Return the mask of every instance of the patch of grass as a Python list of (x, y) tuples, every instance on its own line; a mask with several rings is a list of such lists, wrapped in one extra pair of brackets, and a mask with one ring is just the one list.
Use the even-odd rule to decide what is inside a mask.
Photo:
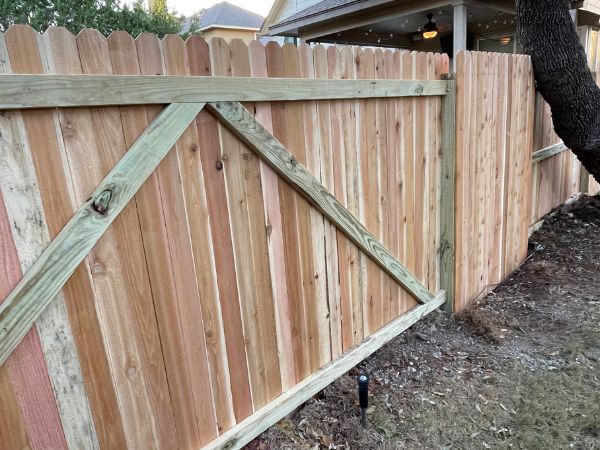
[(572, 444), (575, 448), (600, 448), (600, 381), (598, 377), (600, 373), (600, 365), (587, 366), (573, 363), (554, 372), (545, 372), (539, 375), (528, 373), (522, 374), (518, 389), (519, 393), (516, 409), (517, 434), (522, 448), (531, 449), (569, 448)]

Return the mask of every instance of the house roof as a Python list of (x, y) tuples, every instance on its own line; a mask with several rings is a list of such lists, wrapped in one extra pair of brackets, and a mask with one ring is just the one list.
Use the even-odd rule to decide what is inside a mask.
[[(281, 31), (296, 30), (300, 27), (319, 22), (325, 21), (351, 13), (355, 14), (359, 14), (363, 11), (370, 10), (374, 8), (382, 8), (396, 4), (399, 6), (407, 2), (413, 3), (417, 0), (322, 0), (290, 16), (277, 20), (272, 13), (279, 6), (278, 14), (280, 13), (282, 5), (278, 3), (293, 0), (276, 0), (274, 7), (263, 25), (262, 34), (270, 33), (276, 30), (275, 34)], [(450, 0), (441, 0), (446, 1), (450, 2)]]
[(240, 28), (260, 29), (264, 19), (262, 16), (224, 1), (205, 10), (200, 19), (200, 29), (204, 30), (217, 27)]
[(353, 3), (359, 3), (366, 0), (322, 0), (322, 1), (311, 6), (295, 14), (280, 21), (280, 23), (284, 23), (291, 22), (310, 16), (315, 15), (321, 12), (326, 11), (338, 7)]

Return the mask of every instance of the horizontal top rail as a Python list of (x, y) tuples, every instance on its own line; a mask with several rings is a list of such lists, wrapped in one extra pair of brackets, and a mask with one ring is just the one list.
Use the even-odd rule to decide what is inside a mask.
[(240, 101), (244, 102), (349, 99), (446, 95), (448, 91), (447, 81), (441, 80), (354, 80), (236, 77), (170, 76), (89, 75), (0, 75), (0, 109), (16, 109), (140, 104), (189, 103), (230, 101)]

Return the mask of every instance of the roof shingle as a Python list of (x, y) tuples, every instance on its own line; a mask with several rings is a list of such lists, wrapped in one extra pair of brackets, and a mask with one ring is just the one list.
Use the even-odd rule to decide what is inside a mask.
[(229, 27), (260, 28), (264, 19), (263, 17), (252, 12), (224, 1), (205, 10), (200, 19), (200, 30), (209, 27), (227, 26)]

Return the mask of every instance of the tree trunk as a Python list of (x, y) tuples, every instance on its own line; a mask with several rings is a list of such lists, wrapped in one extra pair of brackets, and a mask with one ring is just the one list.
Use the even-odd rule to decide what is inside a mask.
[(579, 41), (575, 26), (570, 15), (568, 2), (564, 0), (517, 0), (517, 13), (519, 41), (525, 52), (531, 56), (537, 86), (543, 97), (551, 108), (555, 131), (567, 147), (571, 149), (594, 178), (600, 182), (600, 90), (596, 84), (588, 67), (585, 51)]

